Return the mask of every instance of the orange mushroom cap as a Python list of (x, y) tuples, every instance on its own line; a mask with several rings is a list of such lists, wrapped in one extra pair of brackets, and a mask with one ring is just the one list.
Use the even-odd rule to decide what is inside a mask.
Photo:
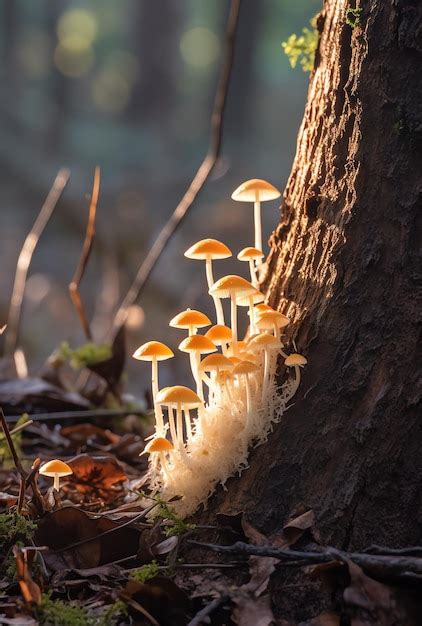
[(135, 360), (152, 361), (156, 359), (159, 361), (165, 360), (174, 357), (174, 352), (164, 344), (160, 342), (156, 341), (150, 341), (140, 346), (132, 355)]
[(257, 199), (262, 202), (275, 199), (281, 196), (280, 191), (267, 181), (260, 179), (251, 179), (241, 184), (232, 194), (232, 199), (236, 201), (249, 202), (253, 202)]
[(216, 345), (220, 345), (223, 343), (230, 342), (232, 339), (232, 333), (231, 329), (227, 326), (223, 325), (213, 325), (204, 335), (209, 339)]
[(169, 326), (177, 328), (188, 328), (192, 327), (199, 328), (208, 326), (211, 324), (211, 320), (203, 313), (199, 311), (191, 309), (187, 309), (174, 316), (169, 323)]
[(256, 326), (261, 329), (265, 329), (272, 328), (275, 324), (278, 328), (282, 328), (288, 325), (290, 322), (289, 318), (277, 311), (262, 311), (257, 314)]
[(237, 258), (240, 261), (247, 261), (260, 259), (264, 257), (264, 253), (260, 250), (258, 248), (252, 247), (247, 247), (243, 249), (238, 253)]
[(192, 352), (198, 352), (204, 354), (210, 353), (216, 351), (216, 346), (210, 339), (203, 335), (193, 335), (186, 338), (179, 344), (179, 350), (189, 353)]
[(213, 259), (223, 259), (232, 256), (232, 253), (226, 245), (220, 241), (208, 238), (197, 242), (190, 247), (184, 254), (187, 258), (200, 260)]
[(184, 386), (180, 386), (176, 386), (165, 388), (158, 393), (156, 400), (158, 404), (174, 404), (179, 403), (194, 406), (202, 405), (202, 402), (198, 395), (192, 390)]
[(298, 366), (302, 367), (307, 364), (307, 358), (302, 355), (295, 353), (288, 355), (284, 362), (287, 367)]
[(220, 354), (210, 354), (201, 361), (200, 367), (202, 371), (215, 371), (218, 369), (222, 371), (226, 370), (230, 370), (233, 368), (233, 364), (230, 359)]
[(170, 451), (174, 449), (174, 447), (172, 443), (166, 439), (162, 437), (156, 437), (147, 443), (149, 444), (145, 445), (144, 453), (165, 452)]
[(253, 294), (256, 290), (254, 286), (247, 280), (237, 275), (228, 275), (218, 280), (211, 288), (209, 291), (210, 294), (222, 298), (230, 297), (235, 294), (246, 296), (250, 293)]
[(69, 465), (62, 461), (57, 459), (54, 459), (42, 465), (39, 469), (39, 473), (44, 476), (53, 477), (56, 475), (63, 476), (73, 474), (73, 470)]
[(239, 363), (234, 367), (233, 372), (232, 372), (234, 376), (246, 375), (250, 373), (255, 373), (261, 369), (255, 364), (249, 361), (246, 360)]

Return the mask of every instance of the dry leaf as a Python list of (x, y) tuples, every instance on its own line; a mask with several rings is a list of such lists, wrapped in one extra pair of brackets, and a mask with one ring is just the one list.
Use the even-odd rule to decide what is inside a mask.
[(80, 454), (67, 462), (73, 470), (73, 475), (69, 477), (70, 482), (75, 483), (77, 491), (81, 493), (95, 495), (107, 500), (114, 499), (116, 495), (115, 490), (118, 485), (121, 489), (121, 483), (127, 480), (127, 476), (118, 462), (114, 457), (110, 456), (93, 457), (86, 454)]
[(232, 618), (235, 624), (239, 626), (269, 626), (275, 623), (275, 619), (271, 609), (269, 596), (265, 596), (255, 599), (247, 595), (240, 594), (233, 597), (233, 602), (235, 606), (232, 611)]

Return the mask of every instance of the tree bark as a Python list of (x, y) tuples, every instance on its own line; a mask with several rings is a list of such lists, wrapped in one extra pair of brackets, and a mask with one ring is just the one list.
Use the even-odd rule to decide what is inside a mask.
[[(344, 0), (326, 0), (318, 21), (320, 39), (295, 158), (281, 208), (281, 221), (271, 237), (265, 286), (271, 304), (292, 318), (285, 343), (293, 338), (309, 362), (293, 406), (274, 429), (267, 444), (253, 450), (249, 469), (228, 484), (228, 491), (217, 494), (210, 506), (224, 512), (245, 511), (253, 523), (268, 533), (276, 530), (301, 506), (314, 509), (323, 541), (347, 549), (358, 549), (374, 543), (400, 547), (420, 543), (422, 518), (421, 383), (417, 368), (419, 335), (421, 268), (420, 258), (422, 190), (422, 6), (414, 0), (357, 2), (362, 11), (354, 28), (347, 23), (348, 9), (357, 5)], [(281, 362), (280, 380), (286, 376)]]

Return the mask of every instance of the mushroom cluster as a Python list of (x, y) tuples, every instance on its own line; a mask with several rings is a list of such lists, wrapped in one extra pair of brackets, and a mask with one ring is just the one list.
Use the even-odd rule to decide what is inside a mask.
[[(235, 200), (254, 203), (255, 229), (254, 245), (243, 249), (236, 255), (240, 262), (248, 262), (250, 280), (238, 275), (227, 275), (215, 280), (213, 262), (233, 256), (231, 250), (220, 241), (208, 238), (195, 243), (184, 253), (187, 258), (205, 261), (208, 292), (215, 305), (215, 323), (201, 311), (188, 309), (176, 315), (168, 324), (173, 328), (187, 331), (188, 335), (179, 343), (178, 350), (189, 355), (195, 390), (181, 385), (160, 389), (158, 381), (158, 361), (174, 357), (173, 351), (159, 341), (150, 341), (139, 347), (133, 355), (135, 359), (152, 362), (152, 395), (156, 425), (143, 453), (149, 455), (148, 483), (152, 492), (168, 500), (178, 496), (174, 504), (180, 515), (192, 514), (208, 498), (218, 483), (225, 484), (228, 478), (246, 467), (250, 447), (265, 442), (272, 427), (280, 418), (299, 386), (301, 369), (307, 362), (305, 357), (296, 353), (288, 355), (283, 351), (282, 334), (290, 319), (264, 302), (265, 296), (259, 289), (259, 274), (263, 260), (260, 208), (260, 202), (280, 197), (278, 190), (265, 180), (253, 179), (242, 184), (231, 196)], [(276, 381), (278, 359), (282, 355), (288, 373), (292, 367), (295, 375), (279, 387)], [(249, 318), (249, 327), (244, 340), (238, 338), (238, 307), (245, 307)], [(225, 320), (223, 305), (225, 299), (230, 300), (230, 327)]]

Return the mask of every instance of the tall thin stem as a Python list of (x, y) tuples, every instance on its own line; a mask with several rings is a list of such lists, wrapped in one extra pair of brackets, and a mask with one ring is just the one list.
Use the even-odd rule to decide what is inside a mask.
[[(255, 236), (255, 247), (262, 251), (262, 235), (261, 216), (261, 212), (259, 196), (259, 192), (257, 190), (256, 194), (256, 198), (254, 204), (254, 214)], [(260, 265), (261, 261), (256, 264)]]
[[(217, 324), (223, 325), (225, 324), (224, 319), (224, 313), (221, 301), (216, 295), (212, 295), (212, 299), (213, 299), (216, 312), (216, 316)], [(208, 288), (210, 290), (215, 281), (214, 280), (212, 266), (212, 262), (211, 258), (206, 258), (206, 272)]]

